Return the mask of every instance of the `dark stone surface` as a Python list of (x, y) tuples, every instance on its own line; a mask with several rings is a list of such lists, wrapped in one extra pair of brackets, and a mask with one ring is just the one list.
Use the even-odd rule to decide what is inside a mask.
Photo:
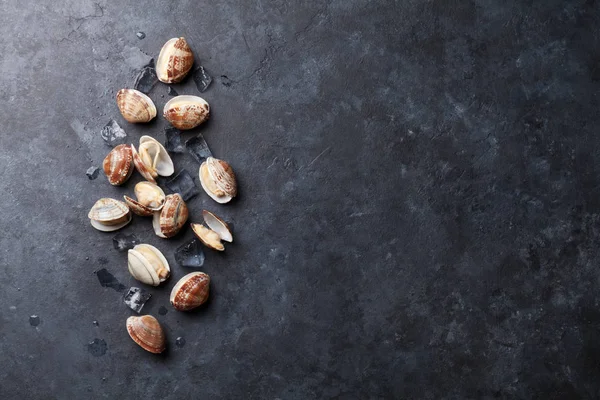
[[(1, 157), (0, 316), (1, 399), (148, 398), (270, 399), (511, 398), (575, 399), (600, 397), (600, 271), (600, 139), (598, 135), (600, 76), (600, 2), (592, 0), (501, 1), (373, 0), (221, 2), (126, 1), (66, 2), (26, 0), (2, 3), (0, 82)], [(145, 133), (164, 141), (162, 117), (147, 125), (130, 125), (120, 117), (113, 97), (120, 88), (132, 86), (138, 70), (156, 56), (165, 40), (184, 35), (215, 81), (202, 96), (211, 104), (211, 120), (188, 135), (202, 131), (215, 155), (230, 162), (239, 177), (240, 197), (230, 205), (218, 205), (203, 193), (189, 201), (191, 220), (199, 223), (203, 207), (236, 222), (235, 240), (222, 255), (207, 250), (203, 270), (212, 276), (210, 303), (197, 312), (180, 313), (168, 304), (170, 288), (188, 271), (175, 264), (173, 250), (193, 237), (189, 227), (171, 241), (154, 237), (150, 219), (136, 218), (123, 231), (163, 250), (172, 267), (172, 278), (159, 288), (144, 287), (154, 295), (143, 311), (155, 315), (165, 328), (169, 350), (160, 357), (144, 351), (129, 339), (124, 322), (133, 312), (123, 305), (120, 292), (101, 286), (94, 272), (106, 268), (122, 286), (138, 286), (126, 269), (126, 254), (112, 249), (112, 236), (92, 229), (86, 212), (99, 197), (130, 194), (139, 174), (122, 188), (111, 187), (103, 176), (91, 182), (84, 173), (90, 165), (100, 165), (108, 150), (99, 133), (109, 118), (115, 118), (135, 143)], [(198, 164), (188, 153), (172, 156), (177, 169), (197, 170)], [(168, 98), (166, 84), (158, 84), (150, 94), (160, 111)], [(175, 86), (180, 94), (198, 94), (192, 79)], [(43, 322), (33, 328), (28, 319), (35, 314)], [(185, 348), (176, 348), (176, 337), (185, 337)]]

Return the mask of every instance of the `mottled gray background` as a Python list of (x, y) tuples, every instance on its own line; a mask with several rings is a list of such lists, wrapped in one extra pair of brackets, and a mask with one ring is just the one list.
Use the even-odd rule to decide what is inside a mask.
[[(599, 252), (600, 228), (600, 140), (598, 136), (600, 73), (600, 4), (594, 0), (484, 0), (186, 1), (67, 1), (7, 0), (0, 2), (0, 252), (0, 394), (2, 399), (164, 398), (249, 399), (533, 398), (556, 399), (598, 398), (600, 366)], [(211, 121), (200, 128), (216, 155), (230, 161), (239, 178), (240, 196), (235, 203), (220, 207), (203, 193), (188, 203), (195, 222), (204, 207), (235, 223), (235, 241), (222, 255), (208, 252), (204, 271), (212, 275), (211, 304), (195, 313), (178, 313), (167, 304), (170, 288), (187, 270), (174, 264), (173, 250), (193, 236), (188, 228), (172, 241), (155, 238), (149, 220), (138, 218), (125, 230), (162, 249), (173, 266), (173, 278), (160, 288), (149, 288), (154, 296), (143, 311), (156, 315), (167, 331), (169, 351), (157, 357), (134, 345), (125, 331), (125, 319), (132, 314), (115, 290), (100, 286), (94, 271), (104, 267), (125, 285), (137, 285), (126, 270), (126, 256), (112, 248), (112, 234), (99, 233), (90, 227), (86, 213), (98, 197), (130, 194), (139, 174), (124, 188), (111, 188), (103, 175), (90, 182), (84, 172), (92, 165), (99, 165), (109, 149), (98, 134), (112, 116), (126, 128), (132, 142), (147, 133), (163, 141), (164, 119), (140, 127), (123, 122), (113, 99), (117, 89), (132, 85), (137, 70), (155, 56), (166, 39), (185, 35), (200, 61), (216, 79), (204, 96), (214, 111)], [(187, 154), (173, 156), (175, 165), (196, 175), (198, 164)], [(160, 110), (169, 97), (162, 83), (150, 93)], [(107, 342), (106, 355), (94, 356), (87, 347), (96, 338)], [(181, 93), (198, 94), (192, 82), (174, 86)], [(40, 325), (30, 326), (30, 315), (39, 315)], [(183, 348), (174, 345), (179, 335), (187, 340)], [(161, 305), (169, 309), (168, 315), (157, 314)]]

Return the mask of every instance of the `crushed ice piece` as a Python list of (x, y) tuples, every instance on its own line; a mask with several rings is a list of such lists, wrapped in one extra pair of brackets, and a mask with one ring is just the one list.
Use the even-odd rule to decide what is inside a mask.
[(141, 70), (136, 78), (134, 85), (134, 89), (135, 89), (147, 94), (151, 91), (154, 86), (158, 81), (158, 79), (154, 67), (146, 66)]
[(99, 173), (99, 168), (94, 166), (91, 166), (86, 172), (86, 174), (90, 180), (94, 180), (98, 177)]
[(193, 75), (193, 79), (195, 83), (197, 88), (201, 93), (205, 92), (212, 82), (212, 78), (207, 72), (203, 66), (200, 66), (194, 70)]
[(99, 324), (97, 320), (95, 320), (91, 323), (93, 323), (93, 325), (97, 327), (98, 325), (99, 327)]
[(125, 286), (120, 283), (110, 272), (108, 272), (106, 268), (104, 268), (97, 271), (96, 274), (101, 286), (111, 288), (119, 292), (125, 291)]
[(140, 241), (135, 234), (127, 235), (121, 232), (113, 236), (113, 244), (114, 248), (120, 251), (126, 251), (136, 246), (134, 245), (140, 244)]
[(169, 86), (167, 94), (170, 96), (178, 96), (179, 94), (177, 92), (173, 87)]
[(108, 146), (114, 147), (118, 145), (123, 144), (127, 141), (127, 134), (119, 125), (113, 118), (101, 129), (101, 136), (102, 138)]
[(39, 316), (35, 315), (31, 315), (29, 318), (29, 322), (31, 326), (36, 327), (40, 324), (40, 320)]
[(107, 349), (107, 343), (102, 339), (95, 338), (92, 342), (88, 343), (88, 352), (94, 356), (98, 357), (102, 356), (106, 353)]
[(186, 141), (185, 145), (189, 153), (201, 164), (209, 157), (212, 157), (212, 154), (202, 134), (198, 134), (198, 135)]
[(205, 256), (202, 250), (200, 243), (197, 239), (193, 239), (193, 240), (177, 248), (175, 252), (175, 260), (180, 266), (197, 268), (202, 266), (205, 260)]
[(169, 190), (173, 193), (179, 193), (182, 197), (184, 201), (187, 201), (200, 193), (199, 188), (195, 185), (193, 177), (185, 170), (181, 170), (174, 178), (170, 180), (165, 184)]
[(140, 313), (145, 304), (152, 296), (149, 292), (137, 287), (131, 287), (124, 297), (124, 303), (138, 314)]
[(166, 138), (165, 145), (166, 150), (173, 153), (183, 153), (185, 149), (181, 141), (181, 131), (173, 127), (165, 128), (165, 134)]
[(186, 343), (185, 339), (182, 337), (177, 337), (176, 340), (176, 346), (180, 348), (184, 347)]
[(139, 30), (136, 34), (136, 35), (140, 40), (145, 38), (146, 36), (146, 34), (144, 32), (140, 31)]

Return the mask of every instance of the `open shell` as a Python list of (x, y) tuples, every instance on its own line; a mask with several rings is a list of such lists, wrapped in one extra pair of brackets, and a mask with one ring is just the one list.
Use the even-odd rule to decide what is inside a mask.
[(173, 98), (166, 103), (163, 110), (163, 117), (176, 128), (182, 130), (186, 130), (194, 128), (209, 119), (210, 113), (210, 108), (208, 103), (202, 98), (197, 96), (181, 95)]
[(154, 212), (152, 209), (141, 204), (135, 200), (128, 196), (124, 196), (124, 200), (125, 202), (133, 213), (140, 216), (152, 216)]
[(201, 224), (192, 223), (190, 224), (194, 233), (203, 244), (212, 249), (219, 251), (224, 251), (225, 249), (222, 240), (229, 242), (234, 241), (228, 225), (223, 220), (207, 210), (203, 210), (203, 215), (204, 221), (208, 226), (208, 228)]
[(116, 186), (121, 185), (129, 179), (133, 171), (132, 156), (131, 148), (126, 145), (122, 144), (117, 146), (112, 150), (109, 153), (105, 158), (103, 162), (103, 170), (108, 179), (109, 183)]
[(235, 175), (230, 165), (226, 162), (212, 157), (208, 157), (207, 160), (202, 163), (199, 170), (199, 178), (202, 187), (211, 198), (219, 203), (227, 203), (234, 197), (237, 195), (237, 185)]
[(158, 114), (155, 106), (151, 99), (143, 93), (134, 89), (122, 89), (117, 92), (116, 98), (118, 107), (124, 119), (131, 123), (143, 123), (151, 121)]
[(166, 83), (171, 83), (180, 82), (192, 68), (194, 60), (194, 55), (184, 37), (170, 39), (164, 44), (159, 54), (156, 65), (157, 76), (160, 81)]
[(128, 251), (128, 269), (132, 276), (139, 281), (152, 286), (157, 286), (168, 278), (170, 274), (170, 267), (164, 255), (155, 247), (147, 244), (141, 244)]
[(156, 139), (145, 135), (140, 138), (139, 145), (139, 155), (144, 164), (151, 167), (151, 170), (155, 170), (158, 175), (166, 177), (172, 175), (174, 172), (174, 164), (167, 151)]
[(134, 145), (131, 144), (132, 155), (133, 161), (135, 167), (142, 176), (149, 182), (156, 183), (155, 177), (159, 175), (158, 174), (155, 169), (151, 166), (146, 166), (142, 160)]
[(110, 198), (101, 198), (93, 205), (88, 214), (92, 226), (96, 229), (107, 232), (118, 230), (127, 225), (131, 220), (131, 214), (127, 205), (120, 201)]
[(144, 349), (152, 353), (158, 354), (164, 351), (166, 347), (166, 342), (164, 332), (158, 321), (152, 315), (145, 315), (143, 316), (132, 316), (127, 319), (126, 323), (127, 331), (134, 342)]
[(207, 301), (209, 294), (209, 289), (210, 279), (209, 275), (202, 272), (193, 272), (181, 278), (173, 288), (170, 295), (170, 301), (174, 308), (180, 311), (186, 311), (198, 307)]
[(155, 212), (153, 216), (153, 227), (157, 236), (164, 238), (169, 238), (175, 236), (181, 229), (187, 221), (189, 214), (187, 206), (180, 194), (176, 193), (176, 194), (167, 195), (165, 201), (163, 208), (160, 212)]
[(149, 208), (153, 211), (161, 210), (164, 204), (166, 198), (165, 194), (161, 188), (157, 185), (153, 183), (149, 182), (142, 181), (142, 182), (137, 183), (134, 189), (134, 192), (139, 203)]

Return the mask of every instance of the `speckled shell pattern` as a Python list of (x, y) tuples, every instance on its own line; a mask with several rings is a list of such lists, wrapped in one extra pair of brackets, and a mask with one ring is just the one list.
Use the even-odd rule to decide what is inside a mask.
[(152, 315), (146, 315), (142, 316), (132, 316), (127, 319), (126, 324), (127, 330), (132, 340), (145, 350), (156, 354), (161, 353), (165, 350), (166, 342), (164, 332), (158, 321)]
[(174, 287), (170, 297), (170, 301), (174, 308), (180, 311), (187, 311), (198, 307), (207, 301), (209, 294), (209, 290), (210, 278), (208, 274), (201, 272), (193, 272), (181, 278), (179, 282)]
[(160, 222), (161, 233), (168, 238), (175, 236), (181, 229), (187, 221), (189, 214), (188, 207), (180, 194), (176, 193), (176, 194), (167, 195), (164, 205), (161, 211)]
[[(201, 98), (197, 101), (184, 101), (178, 102), (178, 97), (192, 98), (194, 96), (179, 96), (174, 98), (168, 103), (165, 106), (163, 113), (164, 118), (176, 128), (182, 130), (186, 130), (193, 129), (209, 119), (210, 115), (210, 106)], [(172, 107), (169, 103), (173, 104)]]
[(227, 162), (211, 157), (209, 157), (206, 161), (209, 174), (219, 188), (227, 195), (231, 197), (235, 197), (237, 193), (237, 187), (236, 178), (232, 168)]
[[(157, 71), (159, 80), (165, 83), (173, 83), (180, 82), (192, 68), (194, 61), (194, 55), (185, 38), (181, 37), (172, 43), (167, 42), (163, 47), (159, 55), (159, 59), (165, 56), (164, 66), (162, 63), (160, 66), (164, 68), (164, 71)], [(157, 64), (157, 69), (159, 66), (159, 62)]]
[(116, 186), (121, 185), (127, 181), (133, 172), (132, 155), (131, 148), (126, 145), (122, 144), (115, 147), (105, 158), (103, 162), (103, 170), (108, 179), (109, 183)]
[(133, 89), (120, 89), (116, 96), (117, 105), (124, 119), (131, 123), (143, 123), (148, 122), (155, 118), (157, 111), (155, 106), (151, 99), (143, 93)]

